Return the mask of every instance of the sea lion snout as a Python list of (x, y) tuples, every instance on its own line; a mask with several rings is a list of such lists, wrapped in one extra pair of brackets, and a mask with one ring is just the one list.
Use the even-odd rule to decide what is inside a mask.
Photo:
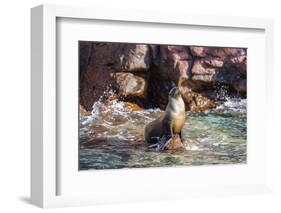
[(181, 92), (179, 88), (180, 87), (175, 87), (173, 88), (172, 88), (169, 94), (170, 97), (180, 97), (181, 96)]

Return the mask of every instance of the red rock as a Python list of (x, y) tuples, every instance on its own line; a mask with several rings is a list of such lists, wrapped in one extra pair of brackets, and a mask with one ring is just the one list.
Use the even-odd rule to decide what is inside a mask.
[(208, 47), (191, 47), (191, 53), (197, 57), (194, 62), (192, 69), (192, 80), (196, 82), (196, 81), (208, 83), (208, 84), (221, 83), (232, 85), (232, 82), (236, 82), (237, 80), (246, 78), (246, 64), (247, 62), (246, 49), (238, 48), (230, 48)]
[(203, 110), (215, 108), (217, 105), (217, 103), (213, 100), (200, 94), (200, 93), (192, 91), (193, 90), (184, 89), (182, 93), (182, 96), (186, 105), (186, 109), (188, 110), (195, 111), (201, 111)]
[[(156, 45), (134, 44), (84, 42), (83, 42), (79, 42), (79, 67), (80, 79), (79, 83), (80, 105), (89, 113), (92, 109), (93, 103), (102, 97), (106, 100), (108, 99), (125, 98), (125, 100), (143, 107), (148, 103), (154, 106), (164, 109), (168, 102), (168, 94), (171, 88), (180, 84), (190, 93), (192, 98), (185, 100), (192, 103), (190, 109), (203, 109), (215, 106), (216, 91), (211, 88), (215, 85), (220, 84), (226, 85), (240, 93), (246, 93), (246, 82), (247, 54), (246, 49), (242, 48), (199, 47), (194, 47), (170, 45)], [(115, 90), (114, 94), (107, 94), (108, 90)], [(194, 104), (195, 99), (197, 103), (196, 107)]]
[(206, 64), (204, 59), (196, 59), (194, 62), (192, 69), (192, 74), (195, 75), (211, 75), (215, 74), (217, 69), (212, 66), (209, 66), (207, 62)]
[(183, 143), (180, 138), (179, 135), (174, 135), (169, 141), (165, 147), (166, 150), (172, 150), (183, 149), (184, 147)]
[(83, 106), (79, 105), (79, 112), (80, 116), (87, 116), (91, 115), (91, 112), (88, 111), (83, 108)]
[(115, 86), (117, 89), (119, 95), (126, 97), (130, 96), (135, 97), (139, 97), (144, 98), (146, 97), (147, 89), (147, 84), (146, 79), (140, 76), (135, 75), (131, 73), (125, 72), (119, 72), (112, 74), (112, 75), (115, 80)]
[(148, 45), (138, 44), (136, 45), (128, 45), (131, 47), (124, 47), (124, 53), (120, 56), (121, 64), (123, 71), (128, 71), (132, 72), (137, 71), (141, 71), (148, 70), (150, 67), (151, 63), (151, 59)]
[(204, 57), (206, 56), (206, 52), (207, 48), (203, 47), (190, 47), (191, 52), (193, 56)]
[(205, 62), (203, 63), (212, 67), (219, 68), (223, 67), (224, 63), (224, 61), (222, 59), (218, 58), (205, 58), (205, 60), (202, 60)]
[(192, 57), (189, 48), (184, 46), (166, 45), (162, 45), (160, 46), (151, 46), (153, 60), (152, 64), (154, 65), (150, 72), (151, 74), (149, 80), (149, 88), (148, 92), (150, 101), (155, 105), (163, 109), (165, 108), (168, 102), (168, 94), (171, 88), (178, 85), (180, 79), (188, 79), (189, 77), (191, 67), (192, 63)]
[(180, 78), (188, 78), (188, 73), (190, 68), (191, 62), (192, 56), (191, 58), (190, 52), (188, 48), (184, 46), (162, 45), (164, 46), (160, 46), (160, 60), (159, 67), (160, 73), (159, 73), (163, 80), (164, 79), (168, 79), (172, 81), (177, 84)]
[[(101, 96), (106, 96), (105, 91), (110, 91), (116, 82), (116, 78), (112, 78), (112, 74), (120, 71), (133, 72), (141, 71), (145, 72), (150, 68), (151, 62), (151, 57), (148, 45), (126, 44), (110, 43), (80, 42), (79, 61), (80, 59), (80, 80), (79, 85), (80, 103), (87, 111), (91, 111), (94, 102), (100, 99)], [(132, 92), (138, 96), (142, 96), (146, 94), (142, 91), (137, 91), (136, 88), (141, 87), (142, 90), (144, 85), (146, 86), (145, 82), (137, 78), (139, 80), (131, 82), (127, 81), (127, 88), (123, 84), (119, 86), (122, 95), (127, 94), (133, 95)], [(135, 82), (137, 85), (134, 86)]]
[(126, 108), (131, 110), (134, 111), (139, 111), (143, 110), (143, 108), (137, 104), (129, 102), (125, 102), (125, 106)]

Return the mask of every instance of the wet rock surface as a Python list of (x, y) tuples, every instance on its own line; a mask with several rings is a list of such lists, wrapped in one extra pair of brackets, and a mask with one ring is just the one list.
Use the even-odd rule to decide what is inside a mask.
[(117, 72), (119, 73), (115, 73), (111, 76), (115, 79), (114, 84), (114, 85), (117, 90), (119, 95), (126, 97), (130, 97), (128, 96), (134, 97), (138, 97), (145, 98), (146, 96), (147, 84), (147, 80), (145, 79), (145, 75), (143, 76), (135, 75), (131, 73), (121, 72)]
[(184, 145), (179, 135), (175, 135), (169, 140), (170, 141), (166, 144), (165, 149), (170, 150), (178, 150), (185, 149)]

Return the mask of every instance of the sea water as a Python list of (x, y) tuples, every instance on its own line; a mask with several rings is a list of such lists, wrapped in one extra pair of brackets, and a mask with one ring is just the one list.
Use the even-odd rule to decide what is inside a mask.
[(246, 163), (247, 157), (247, 103), (246, 99), (233, 98), (229, 98), (214, 109), (198, 112), (186, 112), (186, 121), (182, 131), (184, 141), (185, 149), (180, 151), (169, 151), (160, 152), (150, 149), (144, 139), (144, 129), (145, 125), (160, 116), (164, 112), (159, 109), (148, 109), (134, 112), (126, 108), (123, 102), (119, 101), (114, 101), (109, 105), (105, 105), (99, 101), (94, 104), (91, 116), (80, 116), (79, 141), (79, 170), (100, 169), (139, 168), (156, 167), (186, 166), (197, 165), (232, 164), (237, 164)]

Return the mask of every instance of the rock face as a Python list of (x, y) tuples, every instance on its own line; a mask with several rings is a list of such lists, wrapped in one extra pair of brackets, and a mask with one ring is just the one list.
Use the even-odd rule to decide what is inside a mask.
[(153, 49), (153, 62), (151, 72), (149, 88), (148, 87), (149, 95), (149, 99), (153, 105), (158, 106), (163, 109), (164, 109), (167, 104), (168, 100), (168, 94), (172, 87), (176, 86), (181, 79), (186, 79), (191, 78), (189, 74), (191, 69), (192, 63), (192, 56), (188, 47), (184, 46), (165, 45), (157, 46), (154, 45), (152, 49)]
[(141, 45), (143, 44), (137, 45), (133, 45), (123, 44), (123, 51), (120, 56), (120, 60), (121, 66), (122, 67), (124, 71), (142, 71), (147, 70), (150, 68), (151, 62), (151, 58), (149, 49), (148, 45)]
[(236, 48), (221, 48), (199, 47), (201, 48), (195, 47), (190, 47), (191, 51), (195, 58), (193, 67), (192, 68), (192, 80), (197, 81), (201, 81), (205, 83), (218, 83), (216, 82), (227, 84), (233, 86), (233, 83), (242, 79), (246, 79), (246, 60), (247, 58), (246, 53), (246, 49)]
[[(159, 107), (164, 109), (168, 102), (168, 94), (171, 88), (180, 84), (184, 90), (183, 97), (189, 110), (202, 110), (215, 107), (216, 103), (219, 99), (218, 95), (223, 87), (224, 93), (240, 95), (245, 96), (247, 91), (246, 82), (247, 54), (246, 49), (241, 48), (197, 47), (166, 45), (125, 44), (113, 43), (79, 42), (79, 49), (80, 97), (80, 105), (87, 111), (91, 111), (94, 102), (100, 99), (116, 98), (137, 106), (141, 108), (152, 107)], [(115, 93), (108, 93), (111, 89)]]
[[(118, 93), (117, 95), (123, 97), (137, 98), (141, 97), (143, 102), (145, 101), (147, 82), (146, 75), (142, 75), (142, 73), (148, 72), (151, 65), (151, 58), (149, 48), (147, 45), (130, 44), (108, 43), (80, 42), (79, 44), (80, 48), (79, 55), (80, 62), (79, 63), (80, 83), (79, 87), (80, 93), (80, 103), (86, 110), (91, 111), (94, 102), (100, 99), (101, 96), (106, 99), (108, 94), (106, 93), (112, 89), (116, 89)], [(140, 103), (139, 99), (137, 99)]]

